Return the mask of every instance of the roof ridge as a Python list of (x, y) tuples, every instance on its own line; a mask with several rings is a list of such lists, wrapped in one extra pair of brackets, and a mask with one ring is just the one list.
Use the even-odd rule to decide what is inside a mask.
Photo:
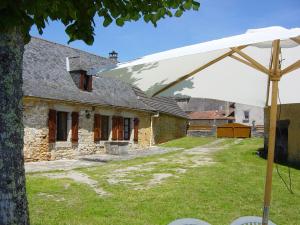
[(87, 53), (91, 55), (93, 55), (97, 57), (107, 59), (109, 60), (109, 57), (106, 57), (98, 55), (94, 53), (92, 53), (88, 51), (83, 50), (78, 48), (72, 47), (68, 45), (59, 43), (45, 39), (40, 37), (32, 36), (30, 37), (34, 39), (39, 39), (39, 40), (47, 42), (53, 44), (58, 45), (69, 48), (75, 50), (85, 53)]

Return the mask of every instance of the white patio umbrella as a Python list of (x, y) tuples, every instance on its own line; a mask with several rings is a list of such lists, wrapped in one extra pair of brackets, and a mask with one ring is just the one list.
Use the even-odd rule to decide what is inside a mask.
[(259, 106), (269, 106), (269, 95), (271, 98), (270, 121), (267, 170), (264, 201), (263, 224), (267, 225), (271, 197), (272, 173), (274, 154), (277, 110), (278, 92), (282, 103), (300, 103), (300, 97), (299, 91), (300, 83), (300, 35), (300, 28), (288, 29), (280, 27), (269, 27), (260, 29), (249, 30), (244, 34), (170, 50), (146, 56), (130, 62), (118, 64), (114, 69), (98, 72), (104, 76), (113, 76), (135, 85), (150, 95), (180, 95), (196, 97), (210, 98)]

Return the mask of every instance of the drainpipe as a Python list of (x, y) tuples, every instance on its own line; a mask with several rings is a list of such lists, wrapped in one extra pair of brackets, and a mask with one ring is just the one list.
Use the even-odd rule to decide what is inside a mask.
[(153, 118), (158, 118), (159, 116), (159, 112), (158, 112), (155, 114), (150, 116), (150, 146), (151, 148), (154, 144), (155, 145), (153, 137), (154, 136), (153, 133), (153, 129), (154, 131), (153, 126)]

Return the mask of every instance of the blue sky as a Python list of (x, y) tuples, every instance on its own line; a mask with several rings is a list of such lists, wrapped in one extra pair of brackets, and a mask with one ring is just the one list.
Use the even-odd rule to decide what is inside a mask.
[[(300, 27), (300, 0), (200, 0), (201, 6), (199, 11), (194, 11), (186, 12), (181, 18), (169, 18), (159, 21), (157, 29), (150, 24), (147, 24), (142, 21), (138, 22), (127, 23), (123, 27), (119, 27), (114, 24), (106, 28), (101, 26), (101, 21), (97, 20), (96, 34), (94, 43), (91, 47), (80, 41), (71, 42), (70, 46), (99, 55), (106, 57), (110, 51), (114, 50), (118, 52), (120, 61), (125, 61), (137, 58), (148, 54), (196, 43), (238, 34), (243, 33), (250, 28), (257, 28), (269, 26), (283, 26), (289, 28), (296, 27)], [(39, 35), (35, 27), (32, 28), (31, 35), (40, 37), (58, 43), (67, 45), (68, 37), (64, 31), (64, 26), (58, 22), (50, 22), (44, 31), (43, 35)]]

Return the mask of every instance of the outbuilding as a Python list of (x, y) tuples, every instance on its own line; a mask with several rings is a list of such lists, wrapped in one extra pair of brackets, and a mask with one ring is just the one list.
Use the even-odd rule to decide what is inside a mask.
[[(300, 165), (300, 107), (300, 103), (294, 104), (284, 104), (278, 105), (278, 116), (276, 134), (275, 160), (282, 161), (289, 162), (293, 164), (297, 164)], [(268, 144), (269, 112), (270, 108), (268, 106), (265, 110), (265, 135), (264, 139), (265, 147), (265, 151), (267, 151)]]

